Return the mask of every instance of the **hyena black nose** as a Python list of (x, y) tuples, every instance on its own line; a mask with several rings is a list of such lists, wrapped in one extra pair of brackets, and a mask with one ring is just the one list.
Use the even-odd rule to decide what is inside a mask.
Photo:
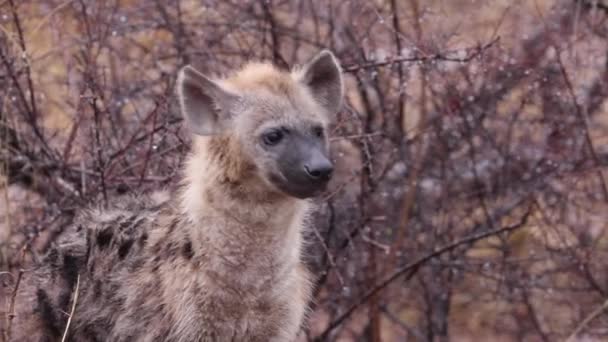
[(329, 160), (326, 159), (319, 161), (304, 166), (306, 172), (308, 176), (311, 180), (318, 181), (327, 181), (330, 179), (333, 172), (333, 164)]

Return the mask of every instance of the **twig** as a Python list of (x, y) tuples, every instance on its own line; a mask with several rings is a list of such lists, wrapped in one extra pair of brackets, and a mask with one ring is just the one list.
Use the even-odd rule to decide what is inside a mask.
[(65, 342), (67, 338), (68, 332), (72, 318), (73, 318), (74, 313), (77, 302), (79, 291), (79, 283), (80, 275), (78, 274), (77, 276), (72, 305), (70, 313), (63, 336), (61, 342)]
[(338, 136), (330, 138), (330, 141), (347, 140), (365, 139), (377, 136), (383, 136), (385, 133), (381, 131), (377, 131), (379, 132), (374, 132), (363, 134), (355, 134), (342, 136)]
[(270, 25), (269, 29), (271, 37), (273, 60), (275, 64), (283, 68), (288, 69), (289, 65), (282, 56), (280, 51), (281, 47), (279, 37), (277, 33), (277, 24), (276, 19), (273, 15), (272, 11), (269, 5), (270, 1), (262, 1), (261, 4), (265, 19), (268, 23)]
[[(2, 172), (4, 175), (3, 190), (5, 209), (5, 242), (0, 242), (0, 266), (5, 264), (8, 265), (8, 244), (11, 234), (11, 205), (9, 195), (9, 187), (11, 175), (8, 160), (8, 152), (10, 147), (9, 134), (9, 123), (8, 114), (5, 108), (6, 98), (2, 100), (2, 106), (1, 110), (4, 115), (0, 113), (0, 121), (4, 129), (0, 133), (0, 149), (1, 153), (6, 153), (6, 155), (0, 155), (1, 160), (2, 159), (6, 158), (6, 161), (2, 162)], [(3, 234), (1, 231), (0, 236)]]
[[(15, 285), (12, 292), (10, 301), (9, 302), (9, 306), (7, 311), (6, 320), (7, 322), (5, 334), (5, 340), (9, 342), (11, 334), (12, 321), (15, 316), (14, 311), (17, 293), (24, 273), (25, 272), (23, 268), (20, 268), (16, 280)], [(20, 264), (22, 265), (24, 263), (26, 248), (27, 245), (22, 248)]]
[(574, 341), (574, 338), (593, 320), (601, 314), (604, 310), (608, 309), (608, 300), (606, 300), (602, 305), (592, 312), (583, 320), (566, 340), (566, 342), (569, 342)]
[(97, 160), (97, 168), (100, 175), (101, 185), (104, 205), (107, 205), (108, 201), (106, 183), (106, 175), (105, 164), (102, 151), (100, 133), (101, 128), (100, 119), (100, 112), (98, 107), (96, 103), (97, 97), (92, 97), (90, 104), (93, 110), (95, 126), (94, 136), (95, 138), (95, 149)]
[(44, 136), (37, 124), (37, 120), (38, 112), (35, 99), (36, 97), (31, 74), (31, 66), (29, 61), (27, 58), (27, 49), (25, 41), (25, 35), (23, 31), (19, 17), (17, 13), (16, 7), (13, 0), (9, 0), (13, 17), (13, 21), (18, 34), (19, 42), (23, 53), (22, 54), (26, 62), (25, 64), (26, 78), (27, 83), (29, 92), (30, 102), (31, 115), (29, 119), (34, 121), (30, 122), (35, 134), (38, 135), (41, 140), (44, 140)]
[(434, 61), (457, 62), (465, 63), (470, 61), (477, 57), (497, 43), (501, 38), (498, 36), (488, 43), (482, 46), (468, 49), (469, 50), (474, 50), (474, 52), (462, 58), (450, 57), (448, 55), (455, 52), (449, 52), (418, 56), (396, 56), (380, 61), (373, 61), (360, 64), (354, 64), (348, 65), (343, 68), (343, 72), (355, 72), (363, 69), (367, 69), (388, 66), (395, 64), (411, 62), (429, 62)]

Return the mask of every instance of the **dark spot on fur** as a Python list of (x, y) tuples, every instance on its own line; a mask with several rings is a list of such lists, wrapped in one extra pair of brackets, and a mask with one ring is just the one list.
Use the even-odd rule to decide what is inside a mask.
[(160, 261), (160, 257), (158, 254), (157, 257), (156, 255), (152, 261), (152, 272), (157, 272), (159, 269), (161, 264)]
[(120, 260), (123, 260), (125, 257), (129, 252), (134, 242), (132, 239), (127, 239), (129, 240), (125, 240), (120, 246), (118, 250), (118, 255)]
[(131, 272), (136, 271), (142, 267), (145, 263), (145, 260), (141, 257), (139, 257), (132, 261), (133, 262), (129, 265), (129, 269)]
[(188, 241), (183, 245), (182, 250), (182, 254), (184, 257), (185, 258), (189, 260), (193, 257), (194, 253), (192, 247), (192, 243), (189, 241)]
[(120, 231), (125, 230), (130, 227), (133, 223), (136, 217), (137, 216), (132, 216), (130, 217), (124, 221), (122, 221), (119, 225), (119, 229), (122, 230)]
[(82, 231), (83, 228), (82, 225), (78, 225), (76, 229), (77, 233), (78, 232)]
[(93, 247), (92, 239), (92, 235), (90, 230), (87, 230), (86, 235), (86, 252), (84, 260), (85, 264), (88, 264), (89, 262), (91, 251), (91, 250)]
[(152, 254), (157, 255), (160, 253), (162, 246), (162, 241), (157, 241), (155, 245), (152, 248)]
[(75, 284), (77, 279), (78, 273), (78, 261), (76, 257), (72, 255), (66, 254), (63, 258), (63, 262), (62, 277), (66, 280), (67, 286), (71, 290)]
[(272, 309), (268, 301), (261, 300), (260, 303), (259, 301), (255, 307), (255, 310), (259, 312), (260, 314), (265, 315), (270, 314), (270, 313)]
[(111, 227), (107, 227), (98, 232), (97, 239), (97, 243), (100, 249), (102, 249), (102, 250), (108, 246), (112, 238), (112, 234)]
[(94, 295), (94, 299), (99, 299), (102, 295), (103, 294), (102, 289), (102, 282), (98, 280), (95, 283), (93, 291)]
[(51, 248), (47, 255), (47, 259), (50, 264), (55, 265), (57, 264), (59, 257), (59, 253), (57, 249), (58, 248)]
[(126, 300), (124, 296), (115, 296), (112, 302), (112, 305), (114, 305), (118, 307), (124, 307)]
[(60, 325), (62, 325), (57, 316), (50, 299), (47, 293), (43, 289), (39, 288), (36, 293), (38, 306), (37, 307), (37, 311), (40, 313), (43, 323), (53, 337), (59, 338), (61, 333)]
[[(106, 323), (102, 326), (99, 321), (96, 321), (95, 324), (88, 324), (84, 326), (83, 331), (87, 341), (96, 342), (100, 342), (101, 340), (97, 337), (105, 335), (109, 329), (105, 327)], [(96, 330), (98, 329), (103, 331), (104, 332), (96, 331)]]
[(148, 237), (148, 236), (147, 232), (143, 232), (139, 240), (139, 245), (142, 249), (144, 247), (147, 241)]
[(134, 230), (141, 226), (145, 221), (145, 219), (143, 218), (138, 219), (140, 220), (135, 221), (133, 225), (131, 230)]
[(179, 222), (179, 221), (176, 217), (171, 223), (168, 228), (166, 236), (168, 238), (172, 233), (175, 229), (177, 225)]
[(115, 299), (119, 293), (121, 287), (120, 284), (114, 283), (108, 283), (110, 284), (106, 284), (104, 291), (105, 292), (108, 299), (108, 300), (112, 300), (111, 301)]
[(129, 187), (124, 183), (120, 183), (117, 187), (116, 189), (116, 193), (119, 195), (125, 194), (126, 193), (129, 191)]
[(174, 241), (171, 241), (167, 243), (165, 251), (164, 256), (167, 259), (175, 259), (178, 255), (180, 247), (178, 243)]
[(72, 297), (72, 293), (69, 289), (64, 289), (61, 293), (58, 298), (58, 306), (63, 309), (62, 310), (67, 312), (67, 309), (70, 303)]

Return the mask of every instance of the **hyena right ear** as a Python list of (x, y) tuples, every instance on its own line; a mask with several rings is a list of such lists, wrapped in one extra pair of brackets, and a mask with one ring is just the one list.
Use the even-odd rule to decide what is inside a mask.
[(230, 113), (231, 107), (238, 101), (238, 96), (225, 89), (219, 84), (213, 81), (189, 65), (184, 67), (180, 70), (177, 82), (177, 91), (181, 110), (189, 129), (194, 133), (202, 136), (219, 134), (227, 128), (227, 124), (230, 119)]
[(339, 63), (333, 54), (328, 50), (323, 50), (304, 66), (300, 73), (299, 77), (302, 82), (307, 85), (312, 92), (315, 98), (328, 112), (332, 114), (336, 112), (340, 109), (343, 100), (344, 92), (344, 88), (341, 69)]

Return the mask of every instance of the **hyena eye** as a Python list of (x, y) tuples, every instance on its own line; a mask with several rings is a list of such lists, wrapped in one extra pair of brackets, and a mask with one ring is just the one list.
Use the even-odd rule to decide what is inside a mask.
[(316, 127), (313, 127), (312, 131), (315, 136), (321, 138), (323, 137), (324, 133), (323, 127), (319, 126), (314, 126)]
[(265, 133), (262, 138), (265, 144), (269, 146), (272, 146), (277, 144), (283, 139), (284, 135), (282, 131), (278, 130), (272, 130), (272, 131)]

